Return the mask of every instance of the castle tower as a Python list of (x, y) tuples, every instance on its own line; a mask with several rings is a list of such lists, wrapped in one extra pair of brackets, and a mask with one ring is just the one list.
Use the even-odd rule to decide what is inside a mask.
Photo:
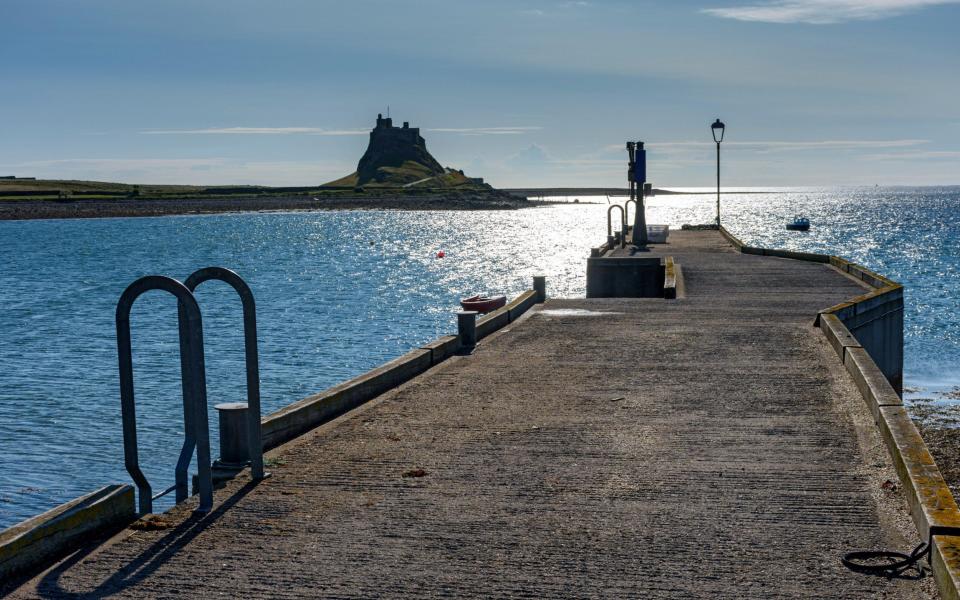
[(417, 172), (430, 176), (444, 173), (444, 169), (427, 150), (425, 140), (421, 137), (419, 128), (410, 127), (408, 122), (404, 122), (402, 127), (394, 127), (391, 118), (378, 114), (375, 127), (370, 133), (368, 148), (359, 162), (357, 172), (360, 186), (372, 180), (380, 181), (392, 174), (388, 171), (383, 171), (384, 167), (397, 169), (405, 166), (405, 163), (415, 163), (419, 165)]

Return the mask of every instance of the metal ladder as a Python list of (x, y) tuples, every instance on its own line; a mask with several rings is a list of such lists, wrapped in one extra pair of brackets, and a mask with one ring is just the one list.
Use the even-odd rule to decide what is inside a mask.
[[(169, 277), (154, 275), (142, 277), (128, 286), (119, 299), (116, 311), (116, 322), (125, 467), (138, 488), (138, 506), (140, 514), (153, 513), (153, 501), (174, 490), (177, 504), (188, 498), (188, 469), (195, 449), (197, 453), (199, 504), (195, 512), (205, 514), (212, 509), (213, 493), (201, 311), (193, 292), (200, 283), (213, 279), (224, 281), (233, 287), (240, 296), (243, 308), (248, 403), (248, 452), (253, 479), (264, 479), (260, 425), (260, 404), (255, 303), (250, 287), (235, 272), (219, 267), (209, 267), (196, 271), (183, 283)], [(175, 484), (155, 495), (139, 464), (130, 326), (130, 312), (135, 301), (144, 293), (153, 290), (167, 291), (178, 299), (178, 322), (184, 419), (184, 439), (175, 471)]]
[(620, 213), (621, 229), (620, 236), (620, 244), (621, 248), (625, 247), (627, 228), (626, 212), (624, 208), (618, 204), (613, 204), (608, 207), (607, 218), (607, 244), (609, 249), (612, 250), (615, 244), (615, 239), (612, 223), (612, 213), (613, 209), (618, 209)]
[[(184, 284), (192, 293), (203, 281), (218, 280), (229, 284), (239, 295), (242, 305), (247, 397), (247, 426), (248, 456), (251, 463), (251, 475), (256, 481), (265, 478), (262, 452), (260, 395), (259, 384), (259, 366), (257, 342), (256, 306), (252, 291), (244, 280), (234, 271), (220, 267), (206, 267), (196, 271), (185, 280)], [(180, 323), (185, 323), (181, 318)]]

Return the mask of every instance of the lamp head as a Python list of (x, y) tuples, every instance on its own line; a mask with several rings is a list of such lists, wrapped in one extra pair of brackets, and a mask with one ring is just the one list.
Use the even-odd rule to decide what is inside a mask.
[[(718, 143), (722, 142), (723, 140), (725, 129), (725, 124), (718, 119), (711, 125), (711, 130), (715, 142)], [(719, 137), (717, 136), (719, 131)]]

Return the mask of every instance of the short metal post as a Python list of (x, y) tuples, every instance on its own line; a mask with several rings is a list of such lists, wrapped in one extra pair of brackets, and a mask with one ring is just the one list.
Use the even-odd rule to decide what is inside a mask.
[(463, 347), (470, 348), (476, 346), (477, 337), (476, 334), (476, 318), (479, 312), (473, 311), (462, 311), (457, 313), (458, 319), (458, 333)]
[(214, 466), (234, 469), (240, 469), (249, 464), (250, 455), (249, 451), (247, 419), (248, 415), (248, 404), (243, 402), (215, 404), (219, 416), (220, 456)]
[(546, 287), (545, 276), (533, 276), (533, 288), (536, 293), (537, 303), (543, 303), (546, 298)]
[(616, 243), (616, 236), (614, 235), (608, 235), (607, 238), (607, 246), (609, 249), (613, 249), (615, 247)]

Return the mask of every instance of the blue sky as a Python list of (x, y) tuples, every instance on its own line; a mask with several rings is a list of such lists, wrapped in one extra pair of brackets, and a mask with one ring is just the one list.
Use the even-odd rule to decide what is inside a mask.
[(153, 183), (306, 185), (328, 181), (353, 171), (378, 111), (420, 127), (438, 161), (501, 186), (624, 185), (626, 139), (644, 139), (649, 151), (648, 179), (660, 186), (711, 185), (715, 156), (708, 125), (719, 116), (728, 126), (723, 152), (724, 182), (731, 185), (960, 184), (960, 0), (632, 0), (341, 1), (161, 0), (152, 3), (126, 0), (4, 0), (0, 60), (0, 174)]

